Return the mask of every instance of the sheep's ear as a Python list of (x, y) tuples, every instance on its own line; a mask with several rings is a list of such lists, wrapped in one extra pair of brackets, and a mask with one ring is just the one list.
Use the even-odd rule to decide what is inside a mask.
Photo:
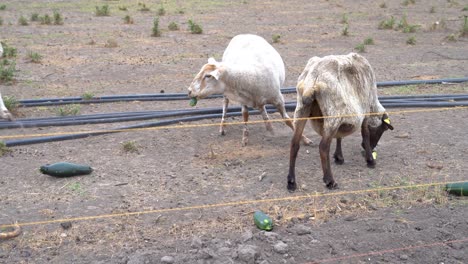
[(211, 64), (216, 65), (219, 63), (212, 57), (211, 56), (208, 60), (208, 64)]
[(382, 116), (382, 120), (384, 124), (385, 123), (387, 127), (391, 130), (395, 129), (394, 128), (391, 124), (391, 122), (387, 114), (385, 114)]
[(217, 80), (219, 80), (220, 72), (218, 69), (216, 69), (211, 72), (210, 73), (211, 77), (212, 76)]

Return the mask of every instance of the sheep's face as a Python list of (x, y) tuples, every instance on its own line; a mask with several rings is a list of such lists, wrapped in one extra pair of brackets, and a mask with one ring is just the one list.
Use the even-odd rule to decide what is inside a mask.
[[(390, 120), (387, 114), (383, 114), (381, 122), (382, 120), (381, 125), (380, 125), (376, 127), (369, 127), (370, 135), (370, 145), (372, 150), (376, 147), (383, 133), (389, 129), (392, 130), (394, 129), (390, 122)], [(363, 144), (362, 145), (364, 148)]]
[(194, 79), (188, 89), (188, 96), (192, 98), (194, 97), (198, 99), (201, 99), (214, 94), (223, 94), (224, 90), (224, 84), (220, 79), (221, 71), (219, 63), (210, 58), (207, 64), (204, 65), (201, 70)]

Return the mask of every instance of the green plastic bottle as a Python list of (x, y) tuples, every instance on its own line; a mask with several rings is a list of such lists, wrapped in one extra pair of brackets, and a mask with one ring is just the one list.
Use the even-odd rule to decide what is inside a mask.
[(90, 166), (71, 163), (65, 162), (58, 162), (60, 163), (48, 164), (40, 167), (40, 171), (41, 173), (56, 177), (67, 177), (79, 175), (83, 175), (90, 174), (93, 170)]
[(461, 196), (468, 196), (468, 182), (461, 182), (457, 183), (450, 183), (446, 184), (445, 188), (448, 193)]
[(256, 211), (253, 216), (255, 224), (259, 229), (268, 231), (272, 230), (273, 226), (273, 222), (271, 218), (267, 215), (264, 213), (260, 211)]

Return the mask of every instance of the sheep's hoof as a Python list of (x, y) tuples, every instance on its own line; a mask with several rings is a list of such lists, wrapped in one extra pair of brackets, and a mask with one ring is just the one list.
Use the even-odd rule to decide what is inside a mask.
[(226, 134), (224, 130), (222, 130), (224, 129), (220, 130), (220, 134), (221, 136), (225, 136), (225, 134)]
[(288, 181), (288, 183), (287, 188), (289, 192), (294, 192), (297, 188), (296, 182), (295, 181), (293, 182)]
[(376, 167), (376, 163), (375, 160), (370, 160), (372, 161), (367, 161), (367, 166), (368, 168), (372, 168), (372, 169)]
[(303, 135), (302, 140), (304, 144), (304, 145), (309, 146), (312, 144), (312, 140), (308, 139), (308, 138), (304, 136)]
[(344, 158), (336, 155), (334, 155), (334, 160), (336, 164), (340, 165), (344, 164)]
[(247, 146), (248, 142), (248, 138), (243, 138), (242, 141), (241, 145), (242, 143), (242, 147), (243, 147)]
[(326, 182), (326, 187), (331, 190), (336, 189), (338, 188), (338, 184), (333, 180), (331, 181), (327, 183)]

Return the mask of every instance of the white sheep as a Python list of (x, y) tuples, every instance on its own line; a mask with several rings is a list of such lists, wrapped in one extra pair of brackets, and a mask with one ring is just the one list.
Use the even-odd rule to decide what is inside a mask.
[[(248, 111), (248, 107), (252, 107), (258, 109), (262, 116), (268, 131), (273, 132), (269, 118), (265, 108), (265, 104), (271, 104), (276, 107), (288, 126), (294, 129), (284, 106), (284, 99), (281, 93), (280, 89), (284, 82), (285, 78), (285, 69), (283, 61), (279, 54), (266, 40), (259, 36), (248, 34), (236, 35), (230, 42), (223, 55), (222, 61), (218, 62), (213, 58), (208, 58), (208, 63), (203, 66), (192, 82), (188, 90), (188, 95), (192, 98), (201, 99), (213, 94), (223, 94), (223, 112), (220, 129), (221, 136), (225, 134), (225, 123), (226, 111), (230, 100), (239, 102), (242, 106), (242, 112), (244, 123), (242, 146), (246, 145), (248, 141), (248, 129), (247, 124), (249, 115)], [(306, 144), (310, 144), (310, 140), (304, 136), (303, 139)]]
[(338, 138), (334, 157), (336, 164), (343, 164), (344, 160), (341, 148), (341, 139), (361, 128), (362, 142), (368, 167), (375, 168), (375, 159), (372, 153), (385, 130), (393, 129), (387, 114), (378, 99), (374, 72), (369, 63), (365, 58), (353, 52), (347, 55), (333, 55), (320, 58), (315, 56), (309, 60), (304, 70), (298, 79), (297, 90), (297, 104), (294, 117), (294, 133), (291, 143), (289, 173), (287, 179), (289, 191), (296, 190), (295, 169), (295, 163), (300, 145), (299, 142), (308, 118), (311, 119), (312, 125), (315, 131), (322, 136), (319, 148), (324, 181), (329, 189), (337, 188), (330, 166), (329, 155), (332, 138)]
[[(6, 107), (3, 101), (3, 98), (0, 92), (0, 118), (9, 119), (7, 120), (11, 120), (13, 119), (12, 116)], [(3, 48), (1, 42), (0, 43), (0, 58), (4, 57), (3, 56)]]

